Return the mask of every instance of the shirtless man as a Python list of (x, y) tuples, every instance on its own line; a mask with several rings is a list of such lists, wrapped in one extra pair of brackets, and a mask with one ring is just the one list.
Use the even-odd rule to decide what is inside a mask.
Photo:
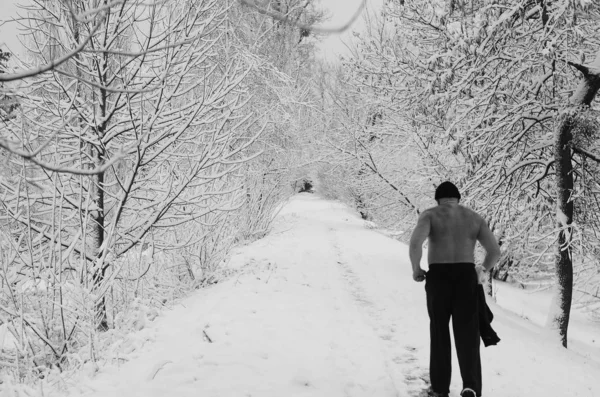
[[(495, 265), (500, 255), (499, 247), (493, 234), (482, 217), (470, 209), (459, 205), (460, 194), (456, 186), (450, 182), (444, 182), (436, 188), (435, 196), (438, 206), (429, 209), (421, 214), (411, 237), (409, 253), (413, 271), (413, 279), (418, 282), (426, 281), (427, 308), (430, 319), (430, 372), (431, 388), (430, 395), (438, 397), (448, 396), (451, 378), (451, 345), (449, 329), (449, 323), (451, 316), (455, 342), (463, 386), (462, 397), (480, 397), (482, 387), (480, 354), (479, 350), (480, 340), (477, 306), (477, 294), (478, 272), (474, 264), (474, 251), (477, 240), (486, 249), (486, 255), (482, 266), (487, 271)], [(429, 271), (425, 272), (420, 265), (422, 254), (422, 244), (428, 239), (428, 255)]]

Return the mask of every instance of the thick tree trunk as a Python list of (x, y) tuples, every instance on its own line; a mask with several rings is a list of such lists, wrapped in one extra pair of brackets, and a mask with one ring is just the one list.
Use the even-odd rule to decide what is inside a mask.
[(572, 156), (573, 134), (576, 130), (578, 117), (592, 102), (600, 88), (600, 51), (593, 64), (589, 66), (571, 64), (583, 74), (583, 79), (570, 100), (570, 106), (563, 110), (556, 127), (554, 152), (556, 164), (556, 175), (557, 223), (559, 227), (555, 259), (556, 287), (554, 296), (548, 318), (548, 325), (551, 329), (556, 330), (563, 346), (567, 347), (568, 341), (567, 334), (570, 316), (573, 288), (573, 266), (570, 246), (572, 239), (573, 202), (571, 198), (573, 191), (573, 173)]
[(556, 282), (556, 290), (552, 305), (553, 309), (550, 314), (550, 327), (557, 330), (563, 347), (567, 347), (567, 333), (570, 315), (573, 284), (573, 271), (571, 250), (570, 246), (572, 239), (573, 202), (571, 198), (573, 186), (573, 176), (572, 155), (570, 145), (572, 138), (573, 116), (566, 114), (561, 117), (555, 133), (556, 186), (557, 205), (556, 214), (559, 230), (557, 242), (555, 262)]

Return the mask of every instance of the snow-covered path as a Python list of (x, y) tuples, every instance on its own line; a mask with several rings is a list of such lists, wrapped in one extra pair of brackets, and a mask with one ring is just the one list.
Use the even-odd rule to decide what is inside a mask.
[[(364, 221), (342, 204), (324, 200), (306, 193), (291, 199), (279, 215), (272, 233), (264, 239), (238, 250), (231, 258), (230, 265), (241, 270), (231, 279), (195, 293), (172, 310), (164, 313), (136, 336), (149, 342), (123, 358), (126, 363), (105, 365), (94, 377), (71, 387), (71, 393), (89, 396), (205, 396), (213, 397), (372, 396), (419, 396), (427, 386), (428, 346), (428, 320), (425, 305), (424, 284), (412, 282), (407, 247), (366, 226)], [(540, 337), (538, 327), (491, 304), (496, 317), (494, 325), (502, 340), (498, 346), (482, 349), (484, 396), (600, 396), (600, 363), (553, 346)], [(451, 392), (457, 397), (461, 388), (456, 361)]]

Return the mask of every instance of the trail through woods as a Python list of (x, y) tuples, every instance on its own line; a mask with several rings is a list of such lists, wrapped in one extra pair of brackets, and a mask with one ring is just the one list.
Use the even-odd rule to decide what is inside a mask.
[[(292, 199), (281, 211), (269, 236), (234, 252), (228, 264), (238, 272), (228, 280), (198, 291), (171, 310), (166, 311), (134, 336), (135, 344), (115, 346), (115, 360), (100, 367), (99, 372), (66, 381), (72, 395), (99, 396), (229, 396), (233, 397), (350, 396), (421, 396), (428, 385), (428, 319), (425, 306), (424, 284), (412, 282), (407, 247), (371, 227), (343, 204), (324, 200), (312, 194), (302, 194)], [(494, 327), (502, 339), (497, 347), (482, 348), (484, 397), (551, 396), (600, 396), (600, 365), (593, 356), (588, 357), (554, 346), (542, 336), (538, 326), (491, 303), (495, 316)], [(461, 385), (457, 362), (453, 362), (452, 396), (458, 396)]]

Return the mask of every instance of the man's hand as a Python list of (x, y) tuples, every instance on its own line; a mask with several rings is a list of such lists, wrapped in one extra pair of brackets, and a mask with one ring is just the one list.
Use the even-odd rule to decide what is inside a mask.
[(485, 284), (487, 276), (485, 272), (485, 270), (483, 266), (479, 265), (475, 267), (475, 268), (477, 275), (479, 284)]
[(424, 281), (426, 276), (426, 272), (421, 268), (417, 269), (418, 270), (413, 271), (413, 278), (416, 282), (420, 282)]

